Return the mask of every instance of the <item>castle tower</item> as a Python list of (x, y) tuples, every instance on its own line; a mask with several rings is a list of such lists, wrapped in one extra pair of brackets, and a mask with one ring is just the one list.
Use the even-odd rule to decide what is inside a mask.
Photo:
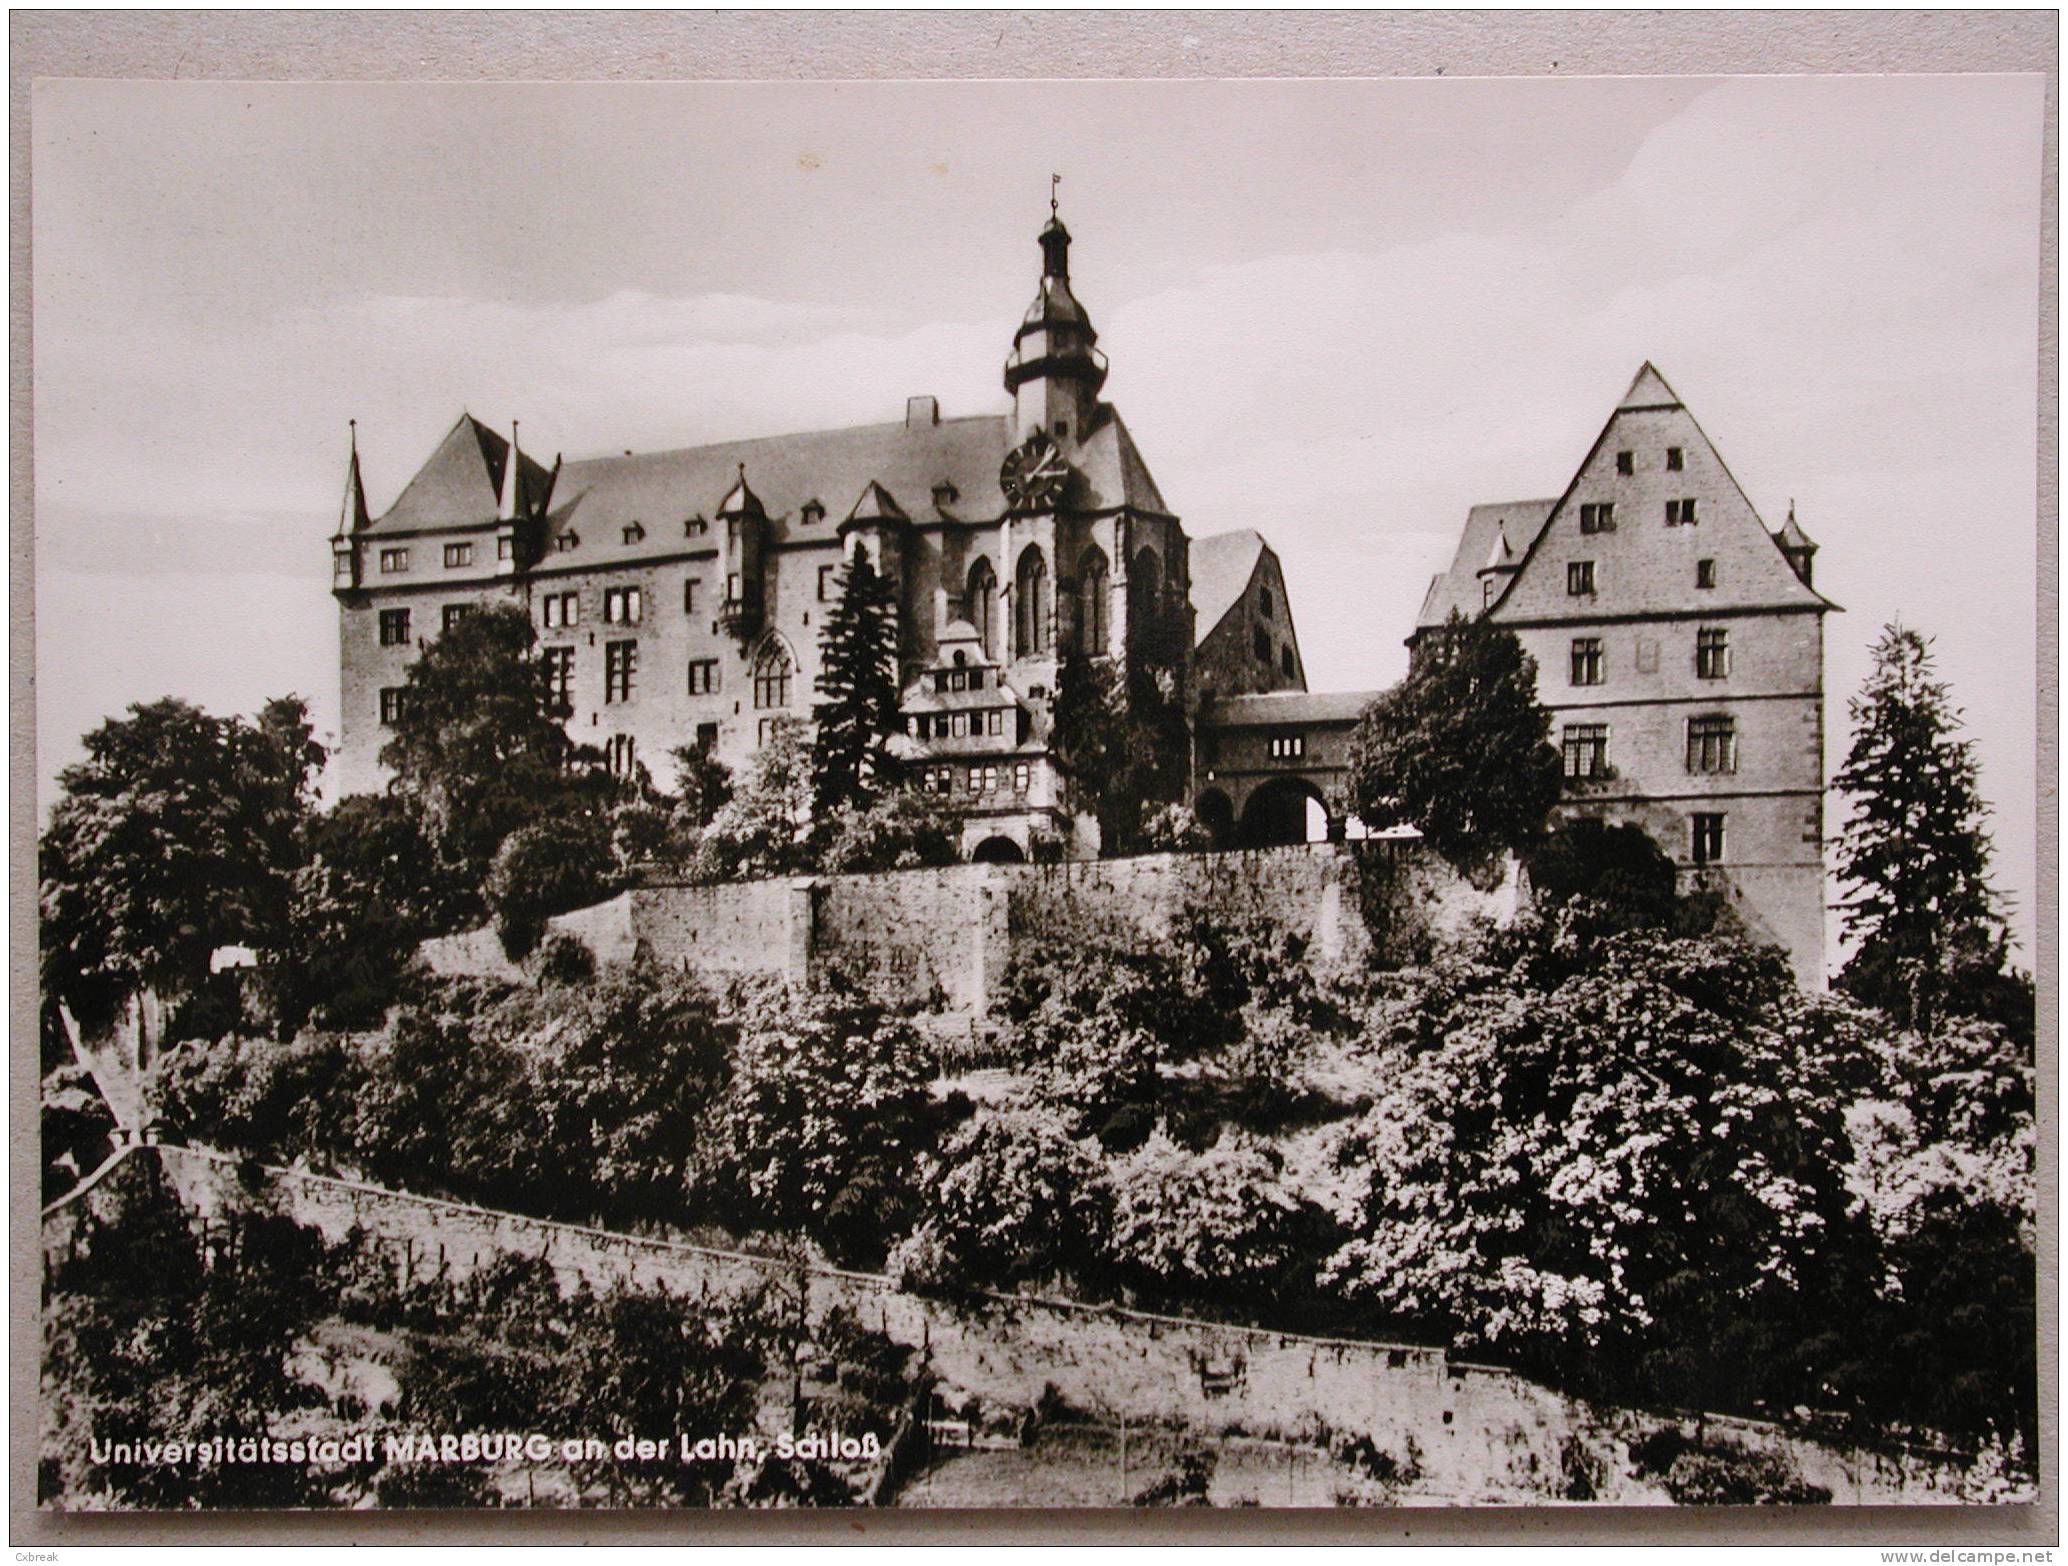
[(738, 479), (717, 509), (717, 519), (723, 531), (720, 549), (723, 591), (718, 621), (722, 633), (744, 644), (760, 631), (764, 617), (763, 556), (768, 520), (764, 505), (748, 484), (744, 463), (738, 464)]
[(1097, 334), (1086, 311), (1071, 291), (1068, 270), (1069, 233), (1061, 223), (1052, 198), (1052, 217), (1038, 236), (1044, 263), (1039, 293), (1023, 319), (1004, 370), (1004, 386), (1014, 397), (1013, 440), (1015, 446), (1040, 431), (1065, 442), (1084, 433), (1108, 372), (1104, 356), (1096, 350)]
[(369, 518), (356, 442), (356, 419), (350, 421), (350, 448), (345, 489), (338, 529), (332, 540), (334, 560), (334, 591), (359, 587), (361, 566), (357, 535), (369, 526)]

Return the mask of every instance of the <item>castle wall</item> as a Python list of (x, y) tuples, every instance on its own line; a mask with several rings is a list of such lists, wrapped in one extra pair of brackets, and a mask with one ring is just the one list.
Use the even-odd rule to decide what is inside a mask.
[[(1964, 1463), (1958, 1456), (1915, 1449), (1849, 1450), (1821, 1445), (1770, 1423), (1592, 1407), (1498, 1367), (1467, 1364), (1429, 1345), (1323, 1338), (1029, 1296), (977, 1293), (952, 1301), (900, 1292), (887, 1278), (555, 1223), (401, 1193), (297, 1170), (271, 1170), (256, 1190), (239, 1181), (237, 1160), (205, 1150), (163, 1147), (131, 1153), (161, 1159), (184, 1203), (202, 1220), (256, 1201), (339, 1240), (356, 1228), (382, 1245), (412, 1274), (465, 1276), (507, 1252), (542, 1257), (569, 1284), (656, 1286), (692, 1300), (740, 1295), (772, 1280), (802, 1281), (809, 1320), (838, 1307), (897, 1342), (919, 1349), (942, 1382), (997, 1406), (1031, 1407), (1050, 1386), (1071, 1406), (1107, 1419), (1179, 1423), (1199, 1432), (1313, 1440), (1361, 1434), (1403, 1463), (1413, 1456), (1421, 1471), (1411, 1503), (1556, 1499), (1572, 1449), (1588, 1453), (1601, 1475), (1595, 1499), (1626, 1504), (1658, 1503), (1665, 1497), (1630, 1471), (1629, 1443), (1669, 1426), (1779, 1456), (1803, 1479), (1830, 1489), (1835, 1503), (1947, 1504), (1957, 1499)], [(44, 1214), (45, 1255), (66, 1251), (82, 1210), (106, 1198), (114, 1181), (102, 1178), (93, 1190)]]

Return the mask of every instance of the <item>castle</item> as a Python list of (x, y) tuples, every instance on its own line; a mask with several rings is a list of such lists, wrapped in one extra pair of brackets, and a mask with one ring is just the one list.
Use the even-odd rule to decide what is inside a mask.
[[(342, 725), (335, 780), (347, 794), (382, 787), (381, 752), (418, 645), (486, 603), (518, 602), (532, 615), (567, 729), (626, 775), (642, 766), (666, 788), (672, 748), (695, 744), (737, 770), (783, 718), (810, 719), (823, 629), (849, 552), (865, 550), (898, 597), (903, 755), (923, 785), (954, 801), (969, 859), (1023, 860), (1044, 837), (1078, 858), (1097, 853), (1096, 828), (1069, 808), (1051, 736), (1060, 660), (1074, 652), (1155, 677), (1188, 717), (1194, 809), (1220, 843), (1259, 845), (1360, 833), (1340, 801), (1356, 719), (1375, 692), (1311, 693), (1276, 551), (1251, 529), (1192, 540), (1160, 492), (1116, 408), (1099, 398), (1108, 369), (1089, 315), (1070, 288), (1068, 232), (1055, 214), (1040, 233), (1041, 281), (1003, 364), (1009, 412), (945, 419), (933, 397), (911, 397), (900, 422), (547, 464), (465, 413), (382, 516), (369, 515), (354, 435), (332, 569), (340, 617)], [(1568, 809), (1639, 821), (1690, 874), (1723, 880), (1752, 928), (1786, 944), (1806, 982), (1822, 983), (1821, 615), (1832, 606), (1810, 587), (1812, 545), (1794, 521), (1770, 535), (1686, 410), (1648, 364), (1560, 499), (1472, 509), (1455, 563), (1431, 585), (1411, 647), (1457, 610), (1510, 624), (1536, 659), (1566, 761)]]

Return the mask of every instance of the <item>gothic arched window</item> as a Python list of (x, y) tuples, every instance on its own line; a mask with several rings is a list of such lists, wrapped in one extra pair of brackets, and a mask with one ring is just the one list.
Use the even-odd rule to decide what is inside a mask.
[(1022, 555), (1016, 573), (1015, 600), (1017, 653), (1022, 656), (1038, 655), (1050, 650), (1051, 609), (1049, 581), (1046, 562), (1038, 545), (1030, 545)]
[(1131, 636), (1143, 634), (1160, 619), (1162, 593), (1162, 574), (1158, 557), (1152, 549), (1144, 547), (1133, 558), (1130, 570), (1128, 598)]
[(1094, 544), (1080, 561), (1078, 576), (1077, 649), (1088, 656), (1102, 656), (1108, 651), (1109, 577), (1107, 561), (1103, 552)]
[(975, 630), (986, 657), (995, 658), (998, 652), (995, 636), (995, 611), (997, 592), (997, 578), (988, 560), (980, 556), (968, 573), (964, 615)]
[(780, 641), (772, 640), (764, 645), (755, 662), (753, 674), (754, 704), (757, 709), (786, 708), (790, 702), (790, 689), (793, 664), (787, 649)]

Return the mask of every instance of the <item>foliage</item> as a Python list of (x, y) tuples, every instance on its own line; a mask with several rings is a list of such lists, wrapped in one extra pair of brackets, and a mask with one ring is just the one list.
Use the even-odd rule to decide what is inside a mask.
[(1482, 865), (1504, 850), (1521, 851), (1538, 835), (1561, 790), (1559, 756), (1549, 743), (1550, 713), (1536, 700), (1536, 666), (1512, 632), (1481, 619), (1456, 615), (1422, 647), (1407, 678), (1367, 707), (1353, 742), (1348, 795), (1355, 814), (1374, 831), (1411, 823), (1445, 859), (1465, 869)]
[(1110, 856), (1143, 851), (1149, 815), (1182, 792), (1189, 751), (1188, 732), (1171, 673), (1137, 665), (1124, 676), (1117, 663), (1071, 652), (1059, 664), (1051, 736), (1052, 749), (1068, 778), (1072, 808), (1091, 813), (1099, 824), (1102, 855)]
[(113, 1152), (114, 1119), (89, 1073), (76, 1062), (67, 1062), (47, 1073), (40, 1086), (40, 1139), (42, 1158), (42, 1201), (46, 1204), (58, 1198), (96, 1168)]
[(710, 1182), (724, 1203), (750, 1224), (804, 1232), (844, 1260), (879, 1259), (890, 1242), (910, 1225), (914, 1193), (908, 1174), (914, 1160), (934, 1147), (945, 1114), (929, 1095), (929, 1063), (910, 1022), (869, 1001), (842, 992), (795, 995), (773, 985), (737, 998), (741, 1026), (735, 1074), (713, 1117)]
[(937, 1154), (920, 1165), (919, 1178), (933, 1233), (952, 1261), (956, 1276), (1002, 1284), (1079, 1268), (1100, 1255), (1109, 1217), (1096, 1150), (1072, 1137), (1061, 1116), (1051, 1109), (1015, 1108), (973, 1117), (946, 1139)]
[(756, 751), (732, 797), (715, 812), (700, 839), (693, 863), (694, 873), (703, 880), (728, 880), (805, 873), (814, 866), (810, 833), (812, 804), (811, 743), (807, 726), (797, 719), (775, 719), (768, 738)]
[(1795, 991), (1779, 950), (1590, 926), (1577, 904), (1546, 921), (1524, 921), (1436, 964), (1376, 1025), (1391, 1084), (1346, 1140), (1344, 1158), (1364, 1172), (1365, 1192), (1329, 1273), (1348, 1297), (1455, 1331), (1465, 1343), (1493, 1344), (1570, 1386), (1704, 1407), (1741, 1407), (1756, 1399), (1823, 1402), (1854, 1375), (1862, 1345), (1832, 1338), (1830, 1324), (1853, 1318), (1872, 1295), (1871, 1242), (1844, 1186), (1849, 1151), (1841, 1109), (1869, 1071), (1852, 1014)]
[(865, 807), (843, 802), (819, 822), (822, 846), (818, 868), (831, 874), (851, 874), (952, 864), (958, 861), (959, 818), (939, 796), (918, 789), (901, 786), (882, 792)]
[(517, 960), (527, 956), (543, 935), (548, 917), (601, 901), (616, 885), (618, 863), (607, 824), (596, 817), (576, 817), (567, 820), (542, 822), (513, 831), (498, 848), (482, 891), (506, 954)]
[(1987, 880), (1991, 849), (1972, 741), (1956, 738), (1962, 719), (1935, 673), (1928, 638), (1892, 622), (1874, 647), (1874, 667), (1848, 709), (1855, 728), (1853, 743), (1832, 787), (1852, 798), (1852, 814), (1837, 838), (1837, 872), (1849, 888), (1840, 905), (1845, 931), (1860, 947), (1841, 982), (1851, 991), (1928, 1032), (1945, 1006), (1954, 1004), (1969, 979), (2000, 973), (2006, 944), (1998, 922), (1999, 899)]
[(1138, 845), (1141, 852), (1150, 853), (1173, 852), (1201, 852), (1213, 847), (1213, 837), (1190, 806), (1180, 803), (1170, 803), (1154, 808), (1143, 820)]
[(1673, 927), (1678, 904), (1674, 863), (1641, 827), (1625, 823), (1610, 824), (1589, 815), (1564, 821), (1532, 847), (1526, 861), (1532, 892), (1546, 902), (1559, 905), (1579, 896), (1595, 902), (1621, 927)]
[(83, 737), (87, 757), (59, 774), (59, 796), (39, 845), (41, 961), (44, 991), (63, 998), (91, 1027), (142, 988), (175, 998), (205, 980), (216, 948), (238, 943), (266, 953), (285, 944), (291, 877), (303, 857), (316, 777), (324, 760), (299, 697), (268, 701), (256, 721), (220, 719), (175, 698), (135, 706)]
[(1113, 1206), (1110, 1245), (1113, 1261), (1172, 1292), (1191, 1293), (1208, 1290), (1260, 1295), (1280, 1284), (1297, 1257), (1299, 1200), (1282, 1180), (1280, 1159), (1269, 1146), (1241, 1131), (1226, 1131), (1214, 1146), (1196, 1154), (1181, 1147), (1159, 1126), (1141, 1147), (1113, 1165), (1107, 1177)]
[(552, 689), (530, 616), (518, 605), (507, 603), (461, 617), (428, 644), (408, 667), (401, 707), (380, 759), (393, 773), (392, 789), (413, 810), (440, 856), (478, 885), (502, 839), (550, 809), (562, 791), (570, 747), (558, 720), (548, 714)]
[(588, 984), (596, 978), (597, 968), (594, 953), (580, 937), (564, 932), (555, 932), (545, 938), (529, 959), (526, 969), (535, 982), (543, 986), (574, 986)]
[(715, 756), (708, 745), (697, 743), (674, 747), (669, 753), (676, 769), (676, 815), (683, 826), (693, 831), (700, 831), (709, 824), (716, 813), (732, 796), (731, 770)]
[(811, 769), (814, 809), (821, 818), (841, 808), (866, 808), (896, 778), (897, 768), (887, 742), (904, 727), (899, 711), (898, 660), (899, 613), (894, 586), (879, 573), (865, 549), (852, 549), (841, 571), (838, 599), (821, 626), (821, 657)]
[(1723, 1505), (1830, 1504), (1831, 1491), (1803, 1480), (1779, 1454), (1754, 1451), (1730, 1442), (1691, 1440), (1667, 1429), (1632, 1446), (1633, 1466), (1640, 1477), (1656, 1478), (1676, 1505)]
[(90, 1442), (287, 1438), (287, 1420), (321, 1399), (293, 1370), (296, 1340), (324, 1310), (320, 1240), (283, 1218), (248, 1212), (227, 1212), (212, 1247), (204, 1252), (155, 1163), (145, 1160), (123, 1170), (106, 1217), (84, 1212), (75, 1251), (53, 1269), (43, 1315), (45, 1420), (41, 1488), (46, 1502), (137, 1508), (254, 1508), (319, 1504), (327, 1498), (325, 1478), (315, 1464), (286, 1462), (94, 1463)]

